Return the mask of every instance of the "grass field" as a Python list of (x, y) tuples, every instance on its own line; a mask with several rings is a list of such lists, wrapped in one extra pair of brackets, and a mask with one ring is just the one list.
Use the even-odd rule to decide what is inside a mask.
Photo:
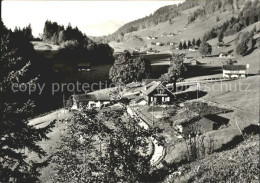
[[(55, 126), (49, 134), (47, 136), (51, 139), (46, 141), (42, 141), (38, 144), (43, 148), (43, 150), (47, 152), (48, 156), (48, 157), (43, 158), (45, 159), (49, 157), (51, 155), (56, 152), (56, 148), (60, 146), (61, 142), (61, 134), (65, 133), (66, 131), (66, 126), (67, 126), (65, 122), (62, 122), (62, 120), (70, 118), (73, 114), (69, 112), (62, 110), (57, 110), (41, 117), (38, 117), (33, 119), (29, 121), (29, 124), (35, 126), (36, 128), (40, 128), (45, 126), (54, 120), (57, 120)], [(47, 167), (42, 169), (41, 172), (41, 182), (45, 182), (47, 183), (51, 182), (50, 178), (53, 173), (53, 164), (49, 164)], [(33, 159), (34, 160), (41, 161), (38, 156), (35, 155), (37, 154), (27, 152), (27, 153), (29, 160)]]

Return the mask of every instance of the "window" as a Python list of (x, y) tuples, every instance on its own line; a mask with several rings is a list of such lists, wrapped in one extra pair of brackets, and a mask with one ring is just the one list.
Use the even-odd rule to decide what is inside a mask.
[(151, 99), (151, 103), (153, 101), (153, 97), (151, 97), (150, 101)]

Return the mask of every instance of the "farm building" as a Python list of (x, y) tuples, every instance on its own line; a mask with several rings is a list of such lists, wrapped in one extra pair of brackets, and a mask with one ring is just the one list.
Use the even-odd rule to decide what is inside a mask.
[(201, 63), (197, 60), (195, 59), (191, 59), (193, 60), (190, 60), (190, 65), (199, 65)]
[(167, 45), (175, 45), (177, 43), (173, 42), (167, 42)]
[(229, 120), (220, 116), (216, 115), (212, 114), (214, 115), (206, 115), (200, 118), (194, 118), (190, 123), (186, 122), (179, 123), (179, 124), (175, 126), (175, 129), (180, 133), (184, 135), (194, 135), (199, 134), (197, 135), (203, 134), (210, 131), (220, 129), (218, 128), (222, 125), (227, 125)]
[(191, 46), (189, 49), (189, 51), (196, 51), (200, 48), (197, 46)]
[(91, 65), (88, 63), (79, 63), (77, 64), (78, 66), (78, 71), (90, 71), (91, 69)]
[(78, 110), (85, 106), (88, 108), (100, 108), (103, 106), (110, 104), (110, 98), (108, 92), (91, 92), (93, 93), (84, 94), (72, 95), (70, 99), (71, 99), (73, 103), (71, 109), (72, 110)]
[(147, 101), (148, 105), (149, 105), (155, 102), (158, 104), (171, 103), (172, 103), (175, 97), (173, 93), (167, 88), (164, 85), (162, 81), (154, 81), (147, 84), (144, 84), (143, 88), (141, 91), (141, 96)]
[(162, 36), (160, 37), (167, 36), (167, 33), (164, 33), (160, 35)]
[(220, 58), (227, 58), (228, 56), (228, 58), (232, 57), (232, 54), (231, 54), (227, 52), (220, 52), (219, 55)]
[(169, 36), (172, 37), (178, 34), (170, 33)]
[(230, 45), (230, 44), (222, 42), (219, 42), (217, 45), (218, 48), (225, 47), (229, 47)]
[(157, 42), (156, 45), (159, 46), (163, 46), (163, 43), (159, 42)]
[(174, 128), (180, 133), (185, 136), (190, 135), (199, 135), (207, 132), (210, 131), (219, 129), (221, 125), (226, 125), (229, 123), (229, 119), (223, 117), (218, 115), (219, 114), (225, 113), (227, 112), (231, 112), (231, 110), (201, 102), (193, 102), (191, 103), (185, 103), (184, 106), (185, 110), (183, 110), (178, 113), (171, 119), (170, 119), (173, 123)]
[(154, 50), (147, 50), (146, 53), (149, 54), (158, 53), (160, 51)]
[(226, 78), (237, 78), (242, 77), (242, 78), (246, 77), (246, 73), (247, 67), (246, 65), (223, 65), (223, 77)]

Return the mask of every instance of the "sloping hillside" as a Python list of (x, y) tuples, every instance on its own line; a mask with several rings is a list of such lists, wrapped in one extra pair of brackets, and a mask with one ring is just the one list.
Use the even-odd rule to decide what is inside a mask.
[(213, 154), (201, 160), (199, 160), (190, 164), (179, 167), (177, 173), (173, 173), (165, 179), (164, 183), (173, 183), (196, 182), (255, 182), (255, 183), (259, 182), (259, 163), (258, 159), (259, 153), (259, 139), (258, 135), (255, 135), (245, 141), (233, 149)]
[[(153, 42), (159, 42), (163, 43), (172, 42), (178, 43), (181, 41), (185, 41), (192, 40), (193, 38), (197, 39), (202, 37), (206, 31), (217, 25), (222, 25), (225, 21), (230, 19), (235, 14), (230, 14), (230, 12), (217, 12), (204, 18), (199, 18), (192, 23), (188, 24), (188, 18), (191, 13), (197, 10), (200, 6), (197, 6), (181, 12), (180, 15), (173, 19), (171, 24), (167, 21), (159, 24), (155, 26), (137, 31), (132, 32), (124, 35), (125, 38), (123, 42), (113, 42), (109, 44), (112, 47), (117, 51), (118, 47), (123, 47), (130, 50), (134, 47), (135, 48), (144, 49), (144, 46), (148, 47), (152, 47), (151, 44)], [(139, 44), (138, 41), (134, 41), (130, 44), (125, 40), (131, 39), (132, 36), (137, 36), (143, 40), (143, 44)], [(154, 40), (152, 39), (146, 39), (150, 36), (159, 38)], [(170, 50), (170, 47), (164, 46), (162, 50)], [(220, 19), (217, 23), (216, 21), (216, 17), (219, 17)], [(172, 33), (175, 36), (168, 36)]]
[[(226, 30), (226, 36), (236, 34), (240, 30), (239, 26), (246, 27), (253, 27), (250, 24), (254, 23), (256, 18), (258, 20), (260, 16), (256, 13), (250, 14), (250, 11), (253, 11), (255, 6), (255, 11), (257, 11), (259, 7), (259, 3), (256, 1), (238, 0), (224, 1), (219, 0), (211, 1), (213, 0), (201, 1), (194, 0), (195, 3), (190, 7), (182, 8), (180, 4), (178, 7), (178, 12), (176, 16), (165, 18), (166, 14), (170, 15), (172, 10), (166, 8), (164, 12), (164, 19), (155, 24), (154, 24), (126, 32), (120, 34), (121, 39), (116, 39), (116, 42), (110, 42), (110, 44), (117, 52), (119, 48), (122, 48), (132, 50), (137, 48), (142, 50), (153, 49), (161, 51), (171, 51), (178, 52), (172, 47), (167, 45), (167, 43), (173, 42), (177, 45), (181, 42), (199, 38), (202, 39), (206, 32), (211, 31), (209, 39), (216, 37), (222, 28)], [(130, 45), (127, 41), (133, 37), (138, 37), (142, 40), (142, 44), (133, 40)], [(165, 44), (162, 46), (154, 46), (158, 42)], [(242, 25), (234, 25), (239, 21), (243, 22)], [(152, 18), (146, 17), (146, 21), (150, 21)], [(128, 23), (133, 25), (135, 21)], [(235, 18), (240, 17), (239, 20)], [(184, 3), (191, 1), (185, 1)], [(246, 7), (248, 7), (248, 12)]]

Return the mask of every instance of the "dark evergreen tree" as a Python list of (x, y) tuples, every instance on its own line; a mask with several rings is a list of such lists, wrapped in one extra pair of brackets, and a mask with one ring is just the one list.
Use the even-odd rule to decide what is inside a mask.
[(183, 49), (187, 49), (187, 45), (185, 40), (183, 44)]
[(182, 42), (180, 42), (179, 45), (179, 50), (182, 50), (183, 48)]
[(224, 34), (223, 30), (221, 30), (218, 35), (218, 42), (223, 42)]
[(196, 42), (196, 46), (200, 47), (201, 42), (200, 37)]
[(188, 39), (188, 50), (192, 45), (190, 39), (189, 41)]
[[(28, 76), (28, 72), (31, 68), (31, 62), (21, 53), (26, 54), (18, 47), (14, 47), (14, 44), (11, 44), (6, 34), (1, 34), (1, 57), (0, 66), (1, 70), (0, 74), (1, 82), (1, 88), (0, 93), (1, 97), (0, 106), (1, 110), (0, 113), (1, 117), (0, 124), (1, 128), (0, 133), (0, 182), (17, 182), (21, 183), (34, 182), (38, 181), (40, 168), (41, 168), (47, 165), (47, 161), (38, 162), (35, 160), (28, 160), (28, 152), (33, 152), (41, 158), (43, 156), (47, 154), (37, 143), (40, 141), (49, 139), (46, 135), (54, 125), (54, 122), (52, 122), (44, 128), (39, 128), (29, 125), (28, 118), (32, 116), (34, 108), (34, 103), (26, 92), (22, 92), (25, 88), (34, 84), (37, 78), (31, 78)], [(1, 28), (1, 33), (6, 31), (4, 25)], [(20, 90), (14, 86), (21, 85)]]
[(192, 46), (196, 46), (196, 42), (194, 38), (193, 38), (192, 42)]

